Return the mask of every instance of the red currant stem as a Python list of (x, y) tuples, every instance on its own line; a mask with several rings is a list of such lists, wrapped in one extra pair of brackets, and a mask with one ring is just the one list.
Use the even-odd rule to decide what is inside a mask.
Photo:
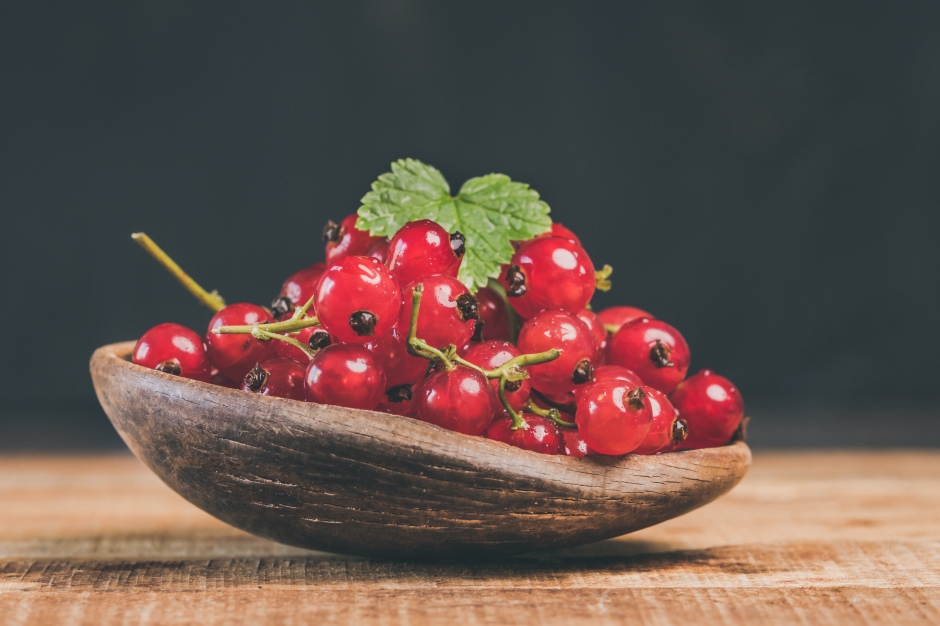
[(313, 350), (308, 346), (294, 338), (284, 335), (264, 330), (260, 327), (255, 327), (251, 333), (253, 337), (263, 341), (273, 339), (283, 341), (299, 349), (311, 359), (316, 355), (317, 351)]
[(561, 419), (561, 415), (558, 409), (552, 408), (548, 409), (544, 409), (540, 407), (530, 399), (528, 402), (527, 411), (551, 420), (558, 425), (567, 428), (575, 428), (578, 426), (573, 422), (568, 422)]
[(595, 271), (595, 277), (596, 289), (603, 292), (607, 292), (611, 290), (612, 286), (612, 282), (608, 279), (612, 273), (613, 269), (610, 265), (605, 265), (600, 270)]
[(244, 325), (222, 326), (211, 331), (216, 334), (254, 334), (256, 328), (267, 332), (274, 333), (295, 333), (305, 328), (321, 325), (316, 317), (300, 318), (293, 317), (285, 321), (251, 325)]
[(305, 317), (308, 310), (313, 304), (314, 298), (313, 294), (302, 307), (296, 307), (292, 315), (291, 319), (294, 320), (300, 319)]
[(500, 401), (512, 420), (511, 430), (518, 430), (526, 426), (526, 422), (512, 407), (505, 395), (505, 387), (507, 380), (506, 378), (501, 378), (498, 387), (498, 394)]
[(407, 344), (409, 353), (422, 358), (441, 361), (448, 370), (453, 369), (455, 363), (474, 369), (490, 379), (513, 380), (522, 380), (527, 378), (527, 374), (522, 368), (547, 362), (557, 359), (561, 354), (560, 350), (554, 348), (540, 353), (518, 355), (502, 365), (491, 370), (485, 370), (461, 357), (456, 354), (456, 346), (450, 345), (443, 350), (436, 349), (417, 337), (417, 323), (423, 291), (423, 284), (417, 284), (414, 289), (412, 296), (412, 306)]
[(618, 331), (620, 327), (616, 325), (607, 324), (603, 324), (605, 329), (608, 333), (614, 334)]
[(208, 292), (194, 280), (148, 236), (142, 233), (132, 233), (131, 237), (135, 241), (166, 269), (195, 297), (203, 304), (215, 312), (217, 312), (226, 306), (224, 299), (216, 291)]
[(563, 405), (550, 400), (542, 393), (532, 388), (532, 394), (538, 397), (542, 402), (559, 411), (565, 413), (574, 414), (574, 405)]
[(503, 285), (492, 278), (488, 280), (488, 287), (495, 291), (503, 301), (507, 316), (509, 320), (510, 342), (514, 344), (516, 343), (519, 331), (521, 327), (519, 317), (509, 302)]
[[(455, 367), (451, 358), (442, 351), (432, 347), (416, 335), (418, 318), (423, 291), (423, 284), (418, 283), (414, 288), (412, 295), (412, 307), (409, 326), (409, 331), (407, 339), (407, 351), (414, 356), (431, 360), (436, 360), (441, 362), (447, 370), (451, 370)], [(452, 355), (455, 351), (455, 347), (453, 350), (448, 350)]]

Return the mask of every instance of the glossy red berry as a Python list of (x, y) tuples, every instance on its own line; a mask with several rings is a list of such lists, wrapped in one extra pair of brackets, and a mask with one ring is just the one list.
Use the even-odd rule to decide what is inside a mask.
[(494, 421), (485, 432), (484, 436), (489, 439), (502, 442), (518, 448), (544, 454), (557, 455), (565, 453), (565, 439), (556, 424), (550, 420), (530, 413), (525, 413), (521, 415), (525, 422), (525, 426), (517, 430), (511, 430), (512, 422), (509, 417), (501, 417)]
[(406, 337), (402, 335), (402, 331), (396, 328), (387, 334), (363, 344), (375, 357), (381, 365), (385, 373), (387, 389), (406, 384), (415, 384), (423, 378), (429, 366), (429, 361), (425, 359), (411, 355), (407, 350)]
[(388, 333), (396, 325), (401, 308), (401, 294), (397, 282), (385, 266), (375, 259), (361, 256), (347, 256), (328, 268), (321, 278), (316, 290), (315, 303), (318, 318), (322, 326), (339, 341), (353, 343), (364, 343)]
[(480, 321), (483, 325), (480, 334), (479, 339), (483, 341), (496, 340), (510, 340), (510, 322), (504, 301), (495, 290), (488, 287), (481, 287), (475, 295), (478, 302)]
[(640, 377), (636, 375), (633, 371), (621, 366), (613, 365), (605, 365), (594, 368), (594, 375), (590, 384), (579, 387), (575, 393), (575, 400), (580, 399), (580, 395), (594, 383), (616, 380), (623, 381), (634, 387), (642, 386), (645, 384)]
[(241, 390), (261, 395), (292, 399), (301, 401), (305, 400), (305, 379), (306, 367), (292, 359), (277, 358), (258, 364), (247, 373), (241, 384)]
[(608, 345), (607, 360), (609, 364), (620, 365), (634, 371), (648, 385), (668, 394), (684, 379), (689, 367), (691, 357), (688, 345), (682, 336), (676, 329), (662, 321), (642, 318), (623, 326), (610, 340)]
[(594, 336), (598, 346), (598, 363), (595, 365), (602, 365), (603, 358), (605, 353), (609, 336), (604, 324), (596, 313), (586, 308), (576, 312), (577, 317), (589, 328)]
[(331, 265), (348, 256), (363, 256), (367, 255), (371, 246), (378, 240), (383, 238), (370, 235), (367, 231), (358, 230), (355, 226), (358, 217), (356, 213), (346, 216), (339, 224), (329, 220), (323, 230), (323, 239), (326, 243), (325, 254), (327, 265)]
[[(463, 358), (473, 364), (486, 370), (492, 370), (504, 364), (513, 358), (522, 354), (517, 347), (506, 341), (489, 341), (473, 345), (464, 353)], [(529, 379), (518, 381), (506, 381), (506, 398), (512, 408), (516, 411), (521, 411), (527, 406), (531, 391), (531, 384)], [(499, 383), (497, 378), (489, 381), (495, 392), (497, 392)]]
[(652, 407), (649, 399), (643, 391), (624, 382), (615, 380), (598, 383), (593, 385), (583, 393), (577, 405), (576, 422), (582, 438), (590, 448), (602, 454), (613, 455), (623, 455), (633, 451), (642, 443), (649, 431), (652, 418)]
[(383, 263), (386, 263), (387, 257), (387, 252), (389, 244), (389, 238), (383, 237), (373, 243), (367, 251), (365, 255), (376, 259)]
[(441, 370), (433, 372), (427, 377), (417, 391), (414, 400), (414, 414), (418, 419), (454, 431), (470, 435), (477, 435), (483, 432), (492, 422), (496, 413), (497, 398), (486, 377), (469, 367), (458, 366), (450, 370)]
[(234, 381), (241, 381), (247, 373), (255, 364), (276, 358), (274, 340), (261, 341), (248, 334), (216, 334), (211, 331), (222, 326), (253, 325), (273, 322), (273, 319), (268, 310), (260, 306), (248, 303), (235, 303), (227, 306), (216, 313), (210, 321), (206, 339), (209, 357), (213, 365), (225, 376)]
[(577, 429), (564, 428), (566, 429), (561, 429), (564, 439), (565, 448), (564, 453), (567, 456), (571, 456), (580, 459), (587, 455), (596, 453), (589, 448), (579, 433)]
[(386, 387), (384, 371), (373, 354), (360, 345), (348, 344), (334, 344), (321, 350), (307, 365), (305, 383), (307, 400), (319, 403), (361, 409), (372, 410), (378, 407), (383, 398)]
[(561, 350), (561, 356), (555, 360), (529, 367), (529, 371), (533, 388), (553, 398), (573, 392), (577, 387), (591, 381), (594, 374), (594, 362), (596, 358), (597, 346), (593, 335), (580, 319), (573, 314), (562, 311), (544, 311), (529, 319), (521, 328), (517, 344), (520, 351), (525, 354), (539, 353), (554, 348)]
[(720, 446), (726, 444), (740, 424), (744, 414), (744, 404), (741, 394), (731, 381), (706, 369), (682, 382), (671, 395), (672, 402), (682, 419), (686, 421), (688, 426), (688, 437), (678, 445), (678, 449), (688, 449)]
[(512, 306), (524, 318), (530, 318), (543, 310), (555, 309), (576, 312), (585, 308), (595, 291), (595, 270), (591, 260), (583, 248), (570, 240), (558, 237), (546, 237), (534, 240), (522, 246), (514, 255), (507, 271), (501, 274), (500, 278)]
[(416, 284), (423, 284), (423, 291), (417, 323), (416, 335), (432, 347), (441, 348), (451, 344), (458, 346), (464, 346), (473, 335), (475, 324), (479, 317), (478, 303), (462, 283), (455, 278), (444, 275), (427, 276), (403, 289), (403, 300), (398, 327), (402, 334), (407, 335), (409, 331), (412, 308), (412, 296)]
[(191, 329), (175, 323), (162, 323), (150, 329), (140, 337), (132, 354), (132, 363), (167, 373), (205, 382), (210, 382), (212, 368), (203, 337)]
[[(301, 330), (291, 337), (315, 350), (319, 350), (331, 344), (332, 340), (329, 334), (321, 327), (309, 327)], [(276, 353), (279, 358), (293, 359), (305, 366), (310, 360), (306, 354), (298, 348), (286, 342), (277, 340), (273, 340)]]
[(406, 223), (392, 238), (388, 246), (387, 257), (387, 265), (402, 286), (426, 277), (439, 274), (456, 277), (465, 249), (465, 238), (458, 232), (451, 234), (431, 220), (420, 220)]
[(624, 325), (642, 318), (654, 319), (656, 318), (643, 310), (635, 307), (627, 306), (615, 306), (602, 310), (598, 315), (599, 318), (606, 327), (610, 327), (610, 332), (615, 333)]
[(580, 240), (575, 233), (565, 226), (558, 222), (553, 222), (552, 225), (551, 230), (544, 234), (537, 237), (538, 238), (543, 238), (552, 236), (566, 239), (578, 245), (583, 247)]
[[(277, 297), (272, 303), (272, 311), (277, 318), (289, 317), (293, 313), (294, 307), (302, 306), (314, 295), (316, 287), (327, 266), (323, 263), (316, 263), (294, 273), (285, 280)], [(314, 306), (308, 309), (308, 316), (315, 316)]]
[(679, 418), (675, 409), (666, 395), (652, 387), (644, 386), (640, 389), (646, 393), (651, 405), (652, 419), (649, 431), (641, 444), (632, 453), (637, 454), (652, 454), (672, 450), (678, 444), (686, 438), (688, 431), (685, 421)]

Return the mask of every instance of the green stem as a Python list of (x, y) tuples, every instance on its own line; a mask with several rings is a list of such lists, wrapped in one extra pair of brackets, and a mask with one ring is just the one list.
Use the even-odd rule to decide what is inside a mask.
[(509, 415), (512, 421), (511, 430), (517, 430), (525, 427), (526, 423), (522, 417), (511, 406), (505, 394), (505, 387), (507, 380), (506, 378), (501, 378), (498, 387), (498, 396), (504, 408)]
[(558, 425), (567, 428), (577, 428), (576, 424), (573, 422), (568, 422), (561, 419), (561, 415), (558, 409), (553, 408), (547, 409), (543, 409), (530, 399), (528, 402), (527, 410), (532, 413), (551, 420)]
[(316, 317), (309, 318), (297, 319), (293, 318), (280, 322), (276, 322), (252, 325), (242, 325), (224, 326), (211, 330), (215, 334), (254, 334), (256, 328), (272, 333), (295, 333), (306, 328), (321, 325)]
[(299, 349), (312, 360), (317, 352), (298, 340), (288, 336), (264, 330), (260, 327), (254, 327), (254, 330), (251, 332), (252, 336), (262, 341), (272, 339), (283, 341)]
[(208, 292), (193, 279), (148, 236), (144, 233), (134, 233), (130, 236), (135, 241), (166, 269), (195, 297), (203, 304), (216, 313), (227, 305), (224, 300), (216, 291)]
[(256, 330), (260, 329), (267, 333), (286, 333), (293, 334), (308, 327), (320, 325), (317, 317), (305, 317), (307, 312), (313, 303), (314, 297), (312, 296), (303, 306), (295, 308), (291, 318), (285, 321), (251, 325), (242, 325), (224, 326), (211, 330), (215, 334), (251, 334), (255, 337)]
[(454, 368), (453, 360), (440, 350), (434, 348), (421, 339), (417, 337), (416, 333), (418, 316), (423, 292), (423, 284), (419, 284), (414, 287), (412, 298), (412, 306), (407, 344), (408, 352), (414, 356), (431, 360), (438, 360), (443, 364), (446, 369), (450, 370)]

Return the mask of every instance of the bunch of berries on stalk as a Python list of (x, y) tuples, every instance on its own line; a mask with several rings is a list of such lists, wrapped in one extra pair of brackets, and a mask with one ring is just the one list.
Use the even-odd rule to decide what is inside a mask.
[(313, 264), (289, 276), (269, 308), (247, 303), (225, 305), (217, 294), (204, 292), (143, 234), (134, 236), (215, 311), (204, 336), (176, 324), (161, 324), (144, 333), (133, 350), (133, 362), (162, 372), (257, 394), (399, 415), (472, 436), (481, 436), (535, 452), (573, 456), (643, 454), (724, 445), (743, 427), (743, 400), (731, 381), (706, 369), (688, 378), (690, 348), (678, 330), (641, 309), (620, 305), (595, 313), (588, 306), (596, 288), (609, 288), (609, 266), (598, 272), (576, 235), (558, 223), (530, 240), (513, 242), (513, 258), (499, 268), (498, 278), (471, 292), (459, 278), (469, 242), (459, 231), (449, 232), (429, 218), (407, 222), (389, 238), (358, 229), (356, 213), (323, 228), (326, 262)]

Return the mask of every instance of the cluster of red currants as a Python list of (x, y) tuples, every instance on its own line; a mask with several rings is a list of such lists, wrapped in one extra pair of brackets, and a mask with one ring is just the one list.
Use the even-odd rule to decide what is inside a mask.
[(707, 370), (686, 379), (690, 358), (689, 347), (676, 329), (639, 309), (620, 305), (597, 313), (587, 308), (597, 285), (607, 274), (598, 272), (575, 234), (557, 222), (548, 233), (518, 244), (511, 262), (503, 267), (498, 280), (472, 294), (457, 278), (465, 250), (465, 238), (426, 219), (407, 223), (390, 240), (356, 229), (356, 214), (325, 227), (326, 261), (300, 270), (288, 278), (270, 308), (246, 303), (226, 305), (214, 314), (205, 337), (178, 324), (159, 324), (139, 338), (132, 362), (164, 372), (258, 394), (408, 416), (462, 433), (482, 436), (535, 452), (575, 456), (645, 454), (726, 444), (743, 421), (743, 400), (732, 382)]

